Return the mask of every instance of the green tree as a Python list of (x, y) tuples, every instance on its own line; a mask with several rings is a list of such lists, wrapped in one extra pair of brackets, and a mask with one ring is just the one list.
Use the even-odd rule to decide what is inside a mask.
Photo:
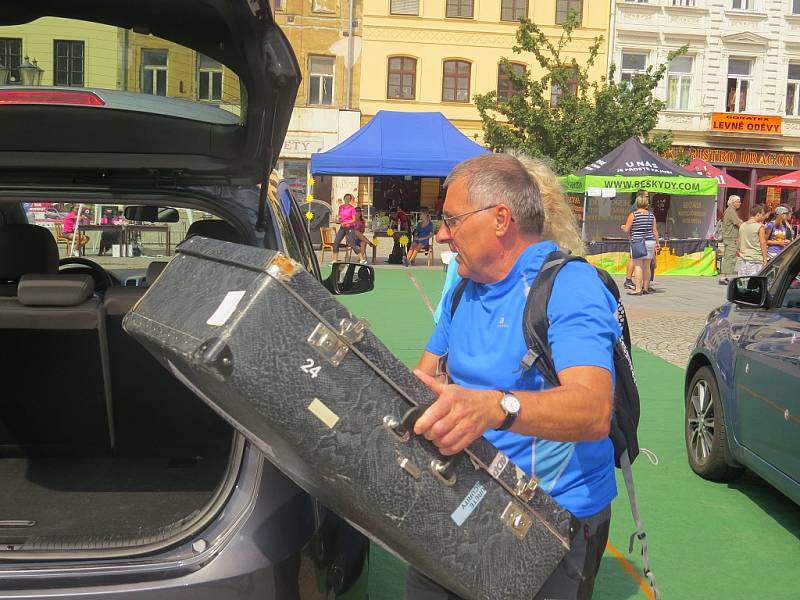
[[(499, 97), (496, 91), (476, 96), (475, 101), (483, 123), (485, 141), (492, 150), (520, 150), (532, 156), (549, 158), (558, 174), (567, 174), (582, 168), (611, 151), (633, 135), (659, 154), (672, 144), (671, 132), (651, 134), (666, 103), (653, 96), (653, 91), (665, 74), (667, 65), (662, 64), (635, 75), (629, 83), (615, 81), (615, 65), (600, 82), (590, 80), (588, 70), (594, 65), (603, 40), (602, 36), (595, 38), (589, 48), (589, 55), (584, 65), (562, 56), (572, 41), (572, 33), (579, 26), (573, 12), (563, 25), (560, 37), (555, 42), (548, 38), (536, 24), (526, 19), (521, 20), (513, 50), (515, 54), (532, 53), (541, 70), (541, 76), (535, 79), (527, 70), (521, 74), (514, 71), (510, 61), (504, 58), (501, 62), (512, 85), (513, 93), (509, 98)], [(687, 51), (683, 48), (670, 54), (668, 60)]]

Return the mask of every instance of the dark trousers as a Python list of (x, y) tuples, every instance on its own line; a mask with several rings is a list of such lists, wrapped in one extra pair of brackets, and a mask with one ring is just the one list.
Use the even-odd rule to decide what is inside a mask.
[(354, 232), (352, 228), (348, 228), (340, 227), (337, 231), (334, 239), (333, 246), (333, 250), (334, 254), (338, 254), (341, 242), (342, 242), (346, 235), (348, 244), (352, 250), (356, 248), (356, 240)]
[[(609, 532), (611, 514), (610, 505), (598, 514), (581, 520), (580, 525), (571, 542), (571, 548), (539, 591), (531, 600), (589, 600), (592, 596), (595, 580), (605, 548)], [(405, 600), (461, 600), (458, 596), (450, 593), (433, 581), (413, 568), (409, 567), (406, 578)]]

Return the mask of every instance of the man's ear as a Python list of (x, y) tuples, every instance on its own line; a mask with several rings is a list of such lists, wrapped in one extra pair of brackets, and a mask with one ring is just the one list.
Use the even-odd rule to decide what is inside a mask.
[(509, 207), (504, 204), (499, 204), (495, 214), (496, 232), (499, 237), (506, 234), (513, 221), (513, 216)]

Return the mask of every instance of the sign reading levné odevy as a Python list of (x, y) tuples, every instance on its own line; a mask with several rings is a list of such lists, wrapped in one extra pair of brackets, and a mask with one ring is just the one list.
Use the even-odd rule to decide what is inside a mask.
[(711, 118), (711, 131), (739, 133), (772, 134), (781, 134), (782, 120), (780, 116), (755, 115), (735, 113), (712, 113)]

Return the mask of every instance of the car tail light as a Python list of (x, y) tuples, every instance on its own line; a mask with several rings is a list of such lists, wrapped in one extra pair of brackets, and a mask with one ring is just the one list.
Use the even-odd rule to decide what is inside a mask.
[(0, 89), (0, 105), (7, 104), (37, 104), (60, 105), (99, 106), (104, 106), (105, 102), (95, 93), (87, 91), (55, 90), (40, 90)]

